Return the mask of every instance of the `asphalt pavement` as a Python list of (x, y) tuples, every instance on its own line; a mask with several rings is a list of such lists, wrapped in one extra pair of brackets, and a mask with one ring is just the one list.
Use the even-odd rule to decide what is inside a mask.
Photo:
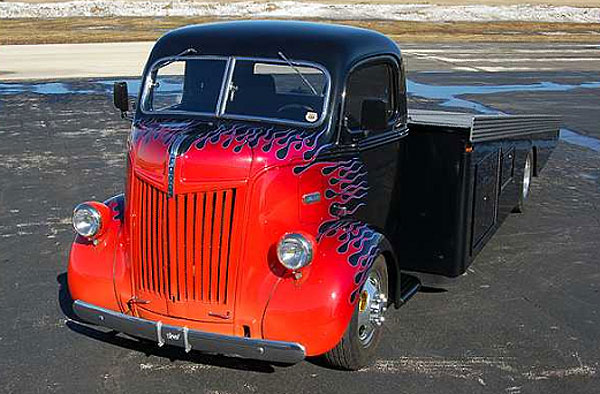
[[(413, 107), (466, 111), (561, 114), (565, 120), (562, 140), (539, 178), (534, 179), (526, 213), (512, 215), (483, 250), (466, 274), (445, 289), (430, 289), (416, 295), (406, 306), (389, 312), (376, 364), (359, 372), (343, 372), (327, 369), (315, 358), (287, 367), (158, 347), (116, 334), (83, 326), (69, 320), (65, 275), (69, 247), (74, 235), (70, 223), (71, 210), (81, 200), (102, 199), (122, 191), (124, 179), (124, 151), (129, 124), (121, 119), (112, 107), (108, 84), (92, 80), (67, 80), (51, 84), (33, 81), (17, 84), (0, 83), (0, 392), (81, 392), (322, 393), (600, 393), (600, 95), (600, 63), (588, 60), (555, 61), (562, 56), (578, 59), (598, 56), (598, 48), (579, 44), (546, 47), (517, 44), (404, 45)], [(528, 67), (532, 69), (498, 70), (484, 67)], [(543, 61), (521, 61), (515, 59), (547, 59)]]

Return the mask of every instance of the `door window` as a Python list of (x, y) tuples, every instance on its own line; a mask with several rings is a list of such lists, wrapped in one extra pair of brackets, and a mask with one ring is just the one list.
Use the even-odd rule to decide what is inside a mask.
[(361, 114), (363, 102), (368, 99), (379, 99), (385, 102), (388, 116), (387, 121), (391, 120), (395, 113), (394, 80), (394, 75), (393, 70), (390, 64), (385, 62), (366, 65), (358, 68), (352, 72), (348, 79), (346, 93), (344, 116), (346, 120), (346, 124), (349, 131), (356, 131), (360, 130), (361, 122)]

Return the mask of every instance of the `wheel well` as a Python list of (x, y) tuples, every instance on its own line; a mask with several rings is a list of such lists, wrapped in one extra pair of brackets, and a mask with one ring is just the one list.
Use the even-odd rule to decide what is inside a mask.
[(399, 286), (400, 276), (399, 267), (397, 263), (396, 259), (393, 253), (389, 250), (385, 250), (381, 253), (385, 260), (388, 273), (388, 299), (395, 304), (398, 296), (399, 298)]
[(532, 146), (533, 160), (533, 176), (538, 176), (538, 165), (537, 167), (538, 160), (537, 155), (538, 157), (538, 150), (536, 146)]

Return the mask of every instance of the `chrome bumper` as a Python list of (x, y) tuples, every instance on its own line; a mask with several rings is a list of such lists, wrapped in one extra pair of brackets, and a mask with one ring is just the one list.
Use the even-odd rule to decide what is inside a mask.
[(171, 345), (183, 348), (188, 352), (193, 349), (198, 351), (266, 361), (270, 362), (297, 363), (305, 358), (305, 350), (303, 346), (297, 343), (265, 340), (223, 335), (198, 331), (182, 327), (163, 324), (161, 321), (154, 321), (140, 318), (113, 311), (84, 302), (80, 300), (75, 300), (73, 306), (75, 314), (83, 320), (95, 325), (101, 326), (133, 336), (143, 338), (157, 342), (158, 346)]

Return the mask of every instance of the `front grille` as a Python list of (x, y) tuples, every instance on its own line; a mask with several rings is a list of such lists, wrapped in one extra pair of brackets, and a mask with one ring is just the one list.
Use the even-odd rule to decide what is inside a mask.
[(229, 296), (231, 259), (231, 245), (236, 199), (236, 189), (228, 189), (180, 194), (168, 198), (167, 193), (134, 176), (131, 197), (132, 228), (131, 237), (135, 284), (137, 289), (163, 297), (173, 302), (196, 301), (207, 303), (226, 304)]

